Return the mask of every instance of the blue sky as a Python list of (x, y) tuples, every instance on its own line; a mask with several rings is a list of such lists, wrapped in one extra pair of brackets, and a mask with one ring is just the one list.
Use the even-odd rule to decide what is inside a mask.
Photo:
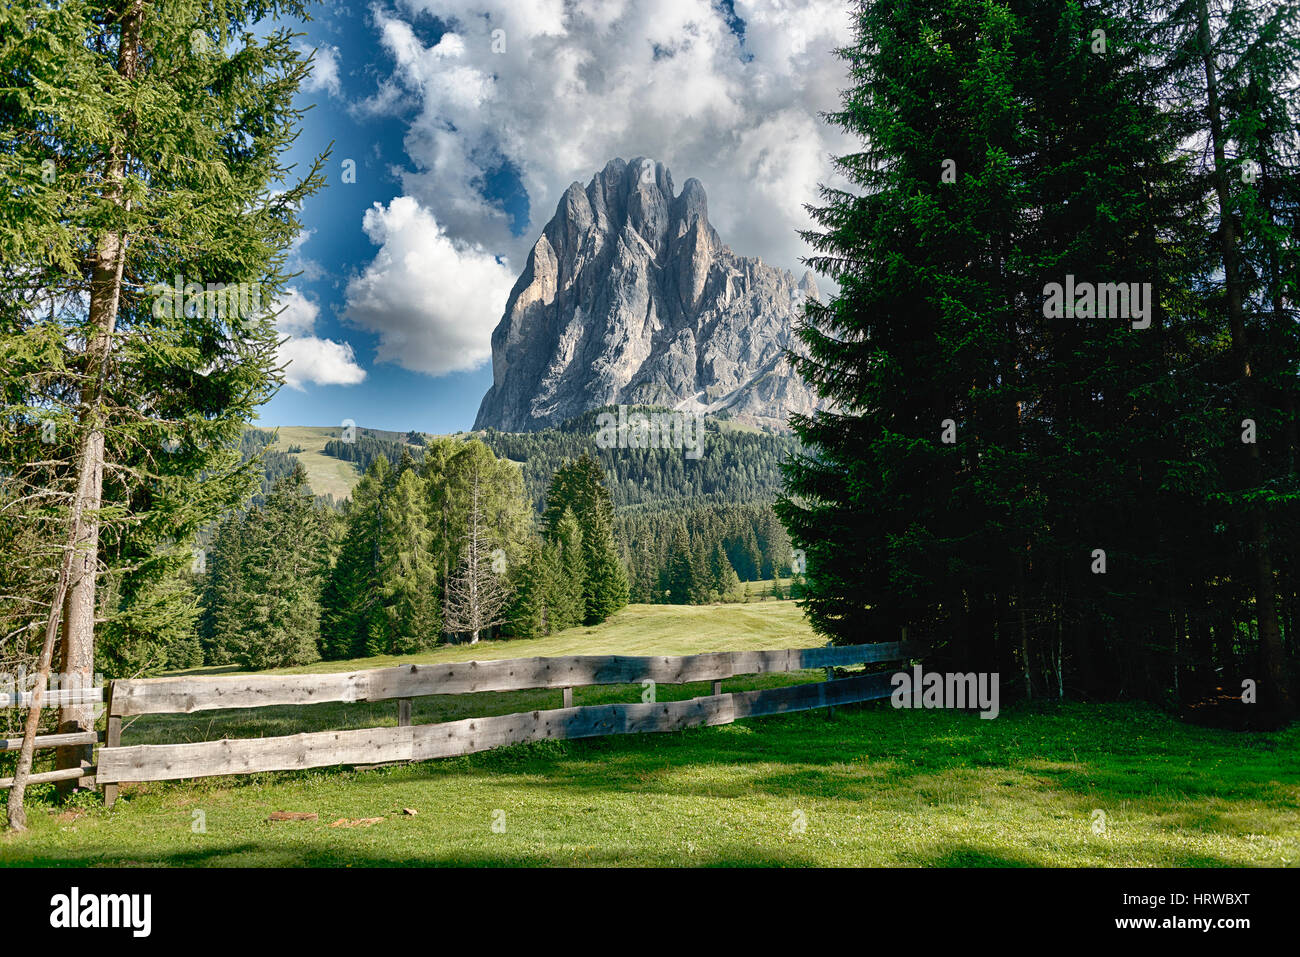
[[(336, 425), (348, 418), (366, 427), (444, 433), (470, 428), (482, 396), (491, 384), (490, 336), (531, 247), (569, 182), (585, 182), (612, 157), (649, 156), (669, 164), (678, 187), (691, 175), (702, 180), (709, 195), (711, 219), (733, 249), (793, 269), (804, 252), (796, 235), (818, 182), (830, 180), (828, 157), (846, 146), (816, 115), (835, 106), (843, 70), (829, 51), (848, 37), (842, 0), (636, 0), (398, 0), (386, 3), (316, 6), (310, 24), (295, 25), (317, 57), (315, 73), (299, 98), (310, 109), (289, 159), (302, 167), (333, 142), (326, 187), (306, 203), (292, 263), (303, 272), (292, 284), (280, 322), (290, 383), (260, 412), (262, 425)], [(355, 182), (344, 182), (349, 160), (355, 167)]]

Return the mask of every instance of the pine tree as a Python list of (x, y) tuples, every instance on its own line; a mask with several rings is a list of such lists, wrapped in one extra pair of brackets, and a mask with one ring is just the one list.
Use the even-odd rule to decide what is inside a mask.
[(381, 543), (384, 525), (384, 491), (390, 480), (391, 470), (386, 459), (381, 456), (373, 461), (355, 488), (345, 511), (345, 532), (338, 556), (328, 573), (322, 596), (322, 656), (330, 660), (347, 659), (364, 655), (380, 605), (380, 571)]
[(205, 661), (210, 664), (227, 664), (234, 660), (230, 651), (242, 626), (241, 611), (245, 606), (247, 587), (245, 572), (247, 553), (244, 538), (244, 518), (239, 512), (232, 512), (225, 517), (218, 527), (206, 563), (206, 572), (202, 602), (202, 611), (199, 626)]
[[(813, 627), (841, 642), (898, 634), (901, 626), (943, 642), (946, 654), (986, 669), (1020, 674), (1026, 695), (1047, 683), (1064, 688), (1061, 625), (1071, 629), (1074, 663), (1082, 669), (1105, 646), (1115, 670), (1134, 678), (1171, 610), (1150, 600), (1170, 593), (1170, 552), (1159, 544), (1159, 526), (1188, 505), (1181, 494), (1198, 396), (1181, 375), (1193, 330), (1169, 327), (1166, 310), (1189, 277), (1179, 256), (1186, 176), (1172, 155), (1179, 133), (1162, 107), (1140, 31), (1112, 3), (1082, 7), (1029, 0), (1003, 5), (882, 0), (860, 4), (855, 42), (843, 52), (854, 80), (833, 120), (866, 144), (836, 164), (859, 193), (825, 188), (810, 263), (839, 282), (840, 294), (826, 303), (808, 302), (796, 367), (831, 404), (814, 416), (795, 416), (795, 429), (811, 448), (788, 467), (789, 495), (776, 506), (797, 544), (807, 552), (806, 605)], [(1148, 326), (1138, 329), (1128, 316), (1082, 312), (1050, 316), (1043, 299), (1070, 275), (1085, 284), (1150, 283)], [(1088, 574), (1088, 556), (1105, 542), (1125, 573), (1107, 578)], [(1121, 683), (1113, 672), (1093, 690)]]
[(583, 534), (583, 544), (586, 572), (584, 590), (585, 612), (584, 623), (588, 625), (598, 624), (626, 606), (628, 602), (629, 591), (626, 573), (617, 553), (611, 531), (603, 514), (597, 512), (589, 535)]
[(728, 557), (720, 541), (714, 548), (711, 565), (714, 578), (714, 588), (720, 601), (734, 601), (738, 594), (740, 586), (740, 580)]
[(313, 500), (302, 465), (273, 487), (264, 507), (250, 510), (247, 521), (246, 593), (242, 607), (244, 625), (233, 638), (232, 656), (247, 669), (262, 669), (307, 663), (319, 659), (320, 595), (323, 578), (325, 537), (322, 519)]
[(367, 650), (369, 654), (408, 654), (434, 645), (442, 634), (442, 623), (437, 598), (437, 578), (431, 549), (432, 535), (427, 526), (424, 482), (411, 464), (399, 476), (383, 507), (383, 518), (378, 541), (376, 571), (380, 604), (371, 620)]
[[(93, 666), (98, 576), (102, 569), (132, 567), (140, 583), (122, 582), (122, 592), (160, 597), (158, 565), (188, 565), (186, 550), (157, 548), (164, 537), (186, 542), (225, 508), (238, 505), (252, 491), (252, 470), (240, 467), (237, 448), (241, 426), (274, 391), (277, 340), (270, 308), (284, 285), (283, 252), (301, 228), (296, 215), (303, 199), (321, 185), (318, 165), (296, 184), (280, 160), (296, 136), (295, 92), (310, 69), (288, 30), (252, 31), (262, 17), (305, 15), (300, 3), (238, 3), (166, 11), (134, 0), (76, 6), (16, 0), (0, 13), (0, 73), (11, 79), (0, 95), (0, 352), (5, 356), (5, 418), (32, 432), (47, 415), (57, 426), (54, 448), (6, 446), (4, 474), (7, 484), (37, 483), (78, 533), (67, 578), (52, 591), (62, 597), (61, 669), (88, 677)], [(207, 283), (251, 284), (261, 295), (243, 297), (235, 315), (216, 308)], [(94, 719), (90, 707), (68, 706), (59, 715), (62, 731), (91, 730)], [(10, 797), (11, 825), (22, 828), (26, 751)], [(160, 289), (180, 275), (191, 308), (175, 309), (175, 296)], [(47, 549), (62, 549), (64, 534), (43, 520)], [(57, 763), (70, 768), (90, 754), (62, 748)], [(9, 456), (40, 450), (38, 459)], [(61, 460), (54, 472), (39, 463)]]
[(559, 631), (582, 623), (586, 612), (584, 585), (588, 575), (581, 528), (571, 509), (565, 509), (551, 532), (551, 560), (556, 571), (552, 578), (552, 589), (549, 604), (553, 614), (552, 632)]
[(556, 470), (547, 492), (543, 520), (548, 535), (553, 541), (559, 521), (567, 511), (573, 514), (581, 531), (587, 577), (582, 583), (585, 611), (581, 619), (587, 624), (596, 624), (625, 606), (628, 600), (628, 580), (613, 535), (613, 508), (600, 465), (586, 453)]
[[(1259, 154), (1245, 159), (1263, 173), (1263, 163), (1293, 196), (1297, 182), (1295, 134), (1297, 114), (1294, 98), (1295, 69), (1300, 53), (1296, 7), (1238, 3), (1216, 28), (1208, 0), (1195, 0), (1194, 28), (1183, 35), (1189, 46), (1194, 42), (1205, 82), (1192, 92), (1193, 101), (1202, 112), (1210, 162), (1205, 172), (1215, 201), (1216, 267), (1221, 268), (1223, 298), (1236, 381), (1232, 383), (1234, 419), (1282, 424), (1296, 413), (1277, 415), (1268, 399), (1269, 373), (1288, 395), (1294, 396), (1296, 364), (1294, 321), (1285, 315), (1283, 281), (1278, 268), (1282, 244), (1295, 248), (1293, 238), (1279, 242), (1276, 225), (1256, 203), (1260, 192), (1247, 187), (1238, 165), (1227, 157), (1232, 145), (1243, 145)], [(1238, 455), (1228, 464), (1236, 486), (1228, 496), (1246, 533), (1263, 679), (1260, 683), (1260, 703), (1276, 724), (1287, 722), (1297, 711), (1279, 617), (1273, 529), (1295, 498), (1294, 472), (1267, 457), (1284, 446), (1279, 441), (1233, 444)], [(1263, 250), (1266, 264), (1252, 283), (1250, 247)], [(1263, 359), (1260, 343), (1292, 346)], [(1263, 87), (1276, 95), (1261, 97)]]
[(600, 519), (612, 525), (612, 502), (601, 465), (585, 452), (574, 461), (567, 462), (555, 471), (546, 493), (546, 504), (543, 513), (543, 523), (546, 528), (553, 528), (566, 509), (571, 509), (579, 519), (585, 533)]
[(445, 625), (449, 632), (469, 634), (471, 644), (479, 641), (484, 632), (505, 622), (511, 596), (507, 576), (508, 560), (504, 549), (495, 543), (501, 527), (489, 522), (490, 509), (508, 509), (509, 505), (502, 502), (494, 486), (499, 473), (491, 466), (496, 464), (488, 451), (489, 466), (476, 451), (469, 451), (468, 470), (465, 474), (466, 517), (458, 567), (447, 583), (444, 611)]
[(673, 533), (661, 587), (667, 602), (674, 604), (691, 604), (698, 592), (697, 575), (691, 543), (684, 524), (679, 523)]
[(511, 636), (524, 639), (543, 637), (551, 632), (553, 614), (549, 601), (555, 585), (551, 559), (546, 546), (539, 539), (531, 539), (524, 550), (521, 564), (515, 575), (516, 584), (508, 617)]
[(434, 565), (443, 567), (444, 605), (447, 599), (446, 591), (462, 562), (466, 528), (470, 515), (472, 495), (477, 495), (490, 553), (500, 548), (507, 574), (519, 562), (522, 549), (533, 533), (534, 518), (524, 491), (522, 476), (516, 463), (495, 457), (490, 449), (478, 439), (462, 440), (436, 440), (430, 445), (421, 468), (428, 492), (429, 527), (433, 535)]

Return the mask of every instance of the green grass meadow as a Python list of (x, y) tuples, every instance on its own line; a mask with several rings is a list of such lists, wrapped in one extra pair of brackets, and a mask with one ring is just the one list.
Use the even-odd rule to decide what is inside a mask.
[[(2, 865), (273, 866), (580, 865), (947, 866), (1300, 866), (1300, 725), (1277, 733), (1239, 733), (1184, 725), (1145, 705), (1113, 704), (1007, 707), (994, 720), (948, 711), (901, 711), (876, 703), (669, 733), (528, 744), (458, 758), (369, 769), (327, 769), (131, 786), (111, 811), (92, 793), (55, 806), (46, 787), (32, 789), (29, 833), (0, 837)], [(403, 661), (459, 660), (583, 653), (664, 654), (819, 645), (792, 602), (762, 602), (744, 606), (632, 606), (605, 624), (528, 642), (497, 642), (444, 648)], [(270, 734), (397, 723), (395, 702), (142, 717), (124, 731), (124, 744)], [(421, 698), (413, 703), (416, 723), (559, 706), (558, 690)], [(576, 704), (639, 700), (639, 685), (575, 689)], [(738, 678), (723, 684), (726, 691), (820, 678), (820, 673)], [(658, 687), (660, 700), (707, 693), (706, 685)], [(391, 664), (391, 660), (367, 659), (294, 670), (335, 670)], [(270, 823), (272, 811), (315, 812), (316, 821)]]

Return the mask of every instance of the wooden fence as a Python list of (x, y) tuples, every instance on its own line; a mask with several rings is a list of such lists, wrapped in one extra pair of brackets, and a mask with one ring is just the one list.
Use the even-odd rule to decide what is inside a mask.
[[(892, 690), (889, 670), (833, 679), (832, 668), (909, 660), (919, 649), (900, 643), (767, 651), (725, 652), (673, 657), (577, 656), (409, 665), (344, 673), (279, 676), (245, 675), (118, 680), (110, 685), (104, 746), (99, 749), (94, 774), (111, 806), (120, 783), (348, 765), (375, 764), (455, 756), (526, 741), (679, 730), (687, 727), (727, 724), (742, 718), (827, 707), (888, 697)], [(209, 710), (397, 700), (399, 726), (187, 743), (122, 746), (122, 718), (150, 714), (188, 714)], [(562, 708), (420, 725), (410, 724), (410, 699), (426, 695), (516, 691), (529, 689), (563, 689)], [(572, 707), (573, 686), (640, 683), (649, 680), (661, 685), (712, 681), (712, 694), (680, 701), (627, 703)], [(742, 675), (789, 672), (825, 668), (828, 680), (760, 690), (721, 693), (721, 680)]]
[[(103, 701), (102, 688), (56, 689), (46, 691), (42, 707), (55, 708), (66, 705), (97, 704)], [(35, 738), (35, 749), (43, 749), (76, 746), (95, 745), (105, 739), (101, 732), (88, 731), (39, 735)], [(32, 774), (29, 779), (30, 784), (49, 783), (68, 780), (79, 780), (84, 786), (93, 786), (96, 768), (84, 766)], [(34, 692), (16, 692), (12, 693), (0, 693), (0, 708), (30, 708)], [(15, 751), (21, 749), (22, 737), (12, 738), (0, 738), (0, 752)], [(2, 777), (0, 781), (0, 791), (12, 787), (13, 777)]]

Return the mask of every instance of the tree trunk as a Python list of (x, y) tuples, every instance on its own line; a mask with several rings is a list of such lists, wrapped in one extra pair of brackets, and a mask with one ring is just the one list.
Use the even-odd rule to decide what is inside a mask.
[[(1240, 275), (1238, 240), (1232, 213), (1226, 164), (1225, 139), (1219, 100), (1217, 72), (1210, 29), (1207, 0), (1198, 0), (1198, 19), (1202, 56), (1207, 85), (1207, 113), (1211, 132), (1215, 166), (1213, 177), (1219, 208), (1219, 237), (1224, 268), (1232, 349), (1242, 370), (1245, 396), (1253, 411), (1255, 392), (1250, 355), (1244, 327), (1243, 291)], [(1255, 581), (1256, 609), (1265, 692), (1261, 702), (1279, 721), (1289, 718), (1293, 711), (1281, 642), (1276, 595), (1276, 586), (1269, 547), (1267, 521), (1262, 506), (1251, 506), (1249, 528), (1254, 554), (1253, 568)], [(1258, 442), (1246, 444), (1248, 459), (1248, 481), (1252, 489), (1262, 485), (1263, 471)]]
[[(71, 551), (71, 560), (62, 620), (61, 665), (64, 684), (76, 689), (90, 689), (93, 683), (94, 661), (94, 627), (99, 531), (98, 511), (101, 505), (104, 435), (93, 418), (87, 432), (78, 468), (79, 478), (76, 509), (82, 517)], [(58, 733), (93, 732), (95, 725), (95, 708), (92, 703), (62, 705), (59, 716)], [(56, 769), (89, 767), (93, 758), (93, 745), (57, 747), (55, 754)], [(82, 782), (78, 780), (57, 782), (58, 793), (64, 796)]]
[[(55, 591), (47, 618), (45, 636), (38, 664), (31, 705), (28, 712), (14, 777), (7, 800), (7, 814), (9, 829), (16, 831), (26, 831), (25, 790), (30, 776), (41, 713), (53, 659), (54, 647), (59, 625), (59, 618), (68, 589), (76, 554), (76, 544), (82, 534), (82, 515), (77, 504), (81, 499), (79, 494), (74, 502), (68, 538)], [(83, 474), (79, 479), (79, 492), (81, 483), (89, 480), (89, 475)]]
[[(80, 533), (74, 542), (74, 553), (64, 608), (60, 667), (70, 680), (80, 680), (80, 687), (91, 687), (94, 667), (94, 628), (98, 564), (99, 510), (102, 500), (104, 453), (103, 392), (119, 308), (127, 242), (121, 233), (111, 229), (98, 238), (92, 262), (88, 319), (95, 332), (87, 345), (86, 380), (81, 397), (79, 414), (85, 437), (78, 464), (78, 486), (74, 512), (81, 517)], [(143, 0), (130, 0), (122, 8), (118, 74), (128, 80), (136, 75), (144, 10)], [(126, 150), (124, 129), (108, 151), (105, 169), (105, 195), (109, 201), (126, 207), (130, 202), (123, 198)], [(59, 733), (94, 730), (94, 705), (73, 705), (60, 708)], [(94, 746), (56, 748), (56, 769), (89, 766)], [(59, 782), (59, 793), (66, 793), (81, 781)]]

